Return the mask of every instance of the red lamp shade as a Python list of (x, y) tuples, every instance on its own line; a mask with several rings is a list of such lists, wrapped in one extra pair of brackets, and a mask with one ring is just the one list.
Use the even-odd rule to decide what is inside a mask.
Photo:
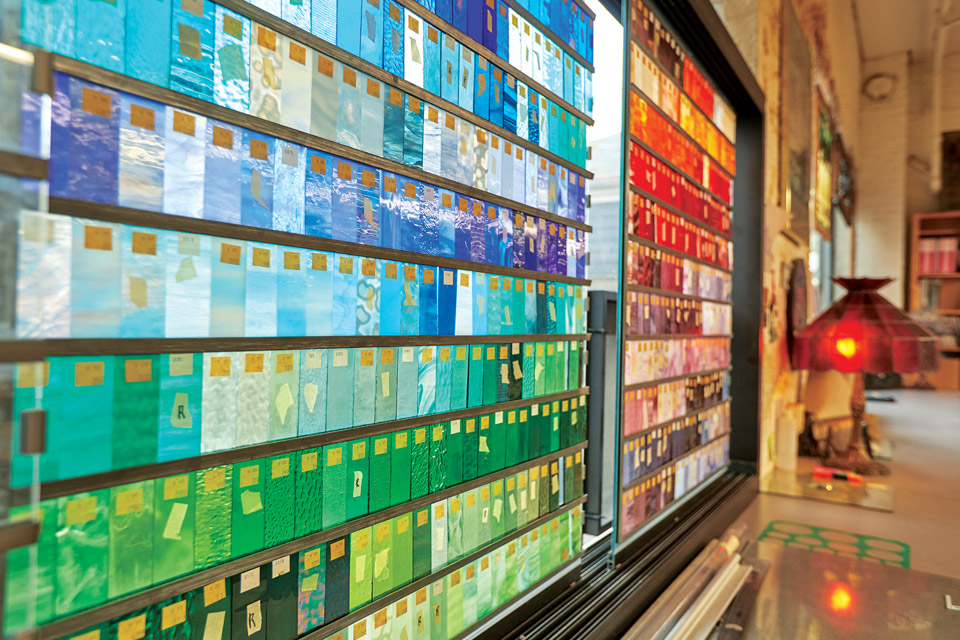
[(936, 370), (939, 364), (939, 346), (936, 336), (914, 321), (880, 295), (877, 290), (892, 279), (866, 278), (835, 278), (834, 281), (846, 288), (848, 292), (815, 320), (795, 335), (792, 356), (793, 367), (797, 369), (834, 370), (846, 373), (885, 373), (889, 372), (906, 373)]

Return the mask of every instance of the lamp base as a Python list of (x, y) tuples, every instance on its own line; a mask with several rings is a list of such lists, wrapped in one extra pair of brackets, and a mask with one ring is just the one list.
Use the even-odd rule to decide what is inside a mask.
[(861, 428), (863, 414), (865, 410), (865, 397), (863, 376), (858, 374), (855, 378), (855, 383), (850, 405), (853, 418), (853, 428), (847, 450), (844, 454), (830, 456), (822, 463), (826, 466), (847, 470), (866, 476), (889, 475), (890, 471), (887, 466), (871, 459), (864, 450), (864, 442), (866, 435)]

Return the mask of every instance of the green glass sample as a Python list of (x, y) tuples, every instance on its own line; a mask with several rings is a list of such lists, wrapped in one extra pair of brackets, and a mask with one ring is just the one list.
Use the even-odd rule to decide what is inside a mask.
[(540, 466), (530, 469), (529, 477), (528, 500), (529, 500), (528, 511), (528, 520), (532, 522), (540, 518), (540, 486), (541, 482), (540, 477)]
[(563, 488), (564, 504), (574, 499), (574, 455), (568, 455), (563, 458)]
[(560, 402), (559, 425), (559, 448), (563, 449), (573, 444), (572, 439), (573, 436), (570, 423), (570, 400), (564, 400)]
[(149, 464), (157, 461), (158, 434), (157, 423), (159, 408), (159, 387), (160, 379), (159, 356), (116, 357), (112, 360), (116, 369), (114, 376), (113, 423), (113, 468), (118, 469)]
[(56, 616), (64, 616), (79, 610), (99, 605), (107, 598), (109, 521), (110, 490), (100, 490), (58, 499), (57, 550), (57, 577)]
[(516, 495), (517, 492), (515, 476), (508, 476), (504, 481), (504, 525), (506, 533), (517, 530), (517, 512), (519, 508)]
[(375, 419), (378, 423), (396, 420), (397, 418), (398, 367), (396, 355), (397, 350), (393, 348), (380, 348), (378, 354), (376, 373), (376, 386)]
[(491, 484), (491, 534), (492, 540), (497, 540), (505, 535), (507, 531), (505, 525), (504, 480), (497, 480)]
[(270, 637), (268, 633), (267, 598), (267, 583), (271, 570), (271, 564), (266, 564), (232, 576), (230, 582), (233, 638), (253, 638), (257, 640), (265, 640)]
[(556, 343), (548, 341), (545, 345), (545, 352), (544, 365), (545, 369), (544, 376), (544, 389), (546, 394), (551, 394), (556, 392), (556, 380), (557, 362)]
[(583, 495), (584, 487), (584, 473), (582, 457), (583, 457), (582, 451), (576, 451), (574, 454), (573, 474), (571, 500), (579, 498)]
[(319, 458), (322, 452), (322, 448), (311, 448), (296, 453), (294, 466), (295, 472), (295, 501), (296, 507), (294, 537), (298, 538), (319, 531), (322, 526), (322, 508), (323, 504), (322, 483), (323, 475), (319, 465)]
[(513, 343), (510, 348), (509, 367), (509, 382), (508, 397), (511, 401), (523, 398), (523, 345), (520, 343)]
[(571, 390), (580, 387), (580, 350), (578, 341), (571, 341), (568, 343), (567, 356), (567, 390)]
[(527, 399), (535, 397), (535, 390), (536, 368), (535, 370), (536, 359), (534, 353), (535, 345), (531, 343), (524, 344), (522, 363), (522, 398)]
[(571, 535), (573, 542), (573, 555), (579, 555), (582, 551), (582, 543), (583, 539), (582, 534), (582, 518), (583, 504), (571, 510), (570, 523)]
[(397, 589), (413, 581), (413, 534), (412, 523), (414, 515), (408, 513), (392, 519), (391, 524), (393, 535), (393, 588)]
[(505, 594), (506, 590), (504, 582), (505, 578), (505, 564), (504, 556), (505, 548), (499, 547), (491, 553), (491, 566), (492, 570), (491, 577), (491, 604), (494, 609), (501, 607), (505, 601)]
[(554, 461), (550, 463), (550, 487), (549, 510), (552, 512), (559, 508), (561, 501), (561, 484), (562, 478), (559, 466), (561, 461)]
[(499, 368), (496, 345), (489, 345), (483, 348), (485, 353), (483, 364), (483, 400), (482, 405), (487, 406), (497, 403), (497, 392), (499, 373)]
[(435, 376), (435, 413), (442, 413), (451, 411), (451, 398), (453, 363), (453, 357), (452, 348), (448, 346), (441, 346), (434, 351), (437, 355), (436, 359)]
[(528, 563), (528, 553), (531, 547), (529, 543), (530, 533), (520, 536), (517, 552), (517, 586), (519, 592), (523, 592), (533, 584), (530, 578), (530, 567)]
[(463, 603), (462, 582), (463, 574), (461, 569), (446, 576), (446, 584), (447, 608), (446, 619), (447, 627), (446, 631), (449, 637), (453, 637), (459, 634), (463, 628)]
[(264, 566), (264, 573), (269, 569), (269, 574), (266, 578), (267, 585), (265, 602), (266, 608), (267, 636), (268, 640), (290, 640), (298, 634), (297, 627), (298, 608), (297, 604), (298, 592), (298, 558), (296, 554), (291, 556), (283, 556)]
[(567, 367), (566, 350), (567, 342), (561, 341), (556, 343), (556, 351), (554, 379), (554, 388), (553, 393), (558, 393), (566, 390), (566, 379)]
[(468, 394), (467, 403), (468, 407), (473, 408), (484, 405), (483, 386), (484, 363), (482, 346), (473, 346), (470, 350), (470, 358), (468, 366), (468, 374), (467, 378), (468, 386)]
[(349, 605), (350, 611), (354, 611), (370, 602), (372, 595), (373, 559), (371, 553), (371, 527), (363, 529), (350, 534), (350, 572)]
[(454, 355), (452, 363), (452, 374), (450, 398), (450, 410), (455, 411), (467, 408), (468, 382), (468, 373), (467, 346), (457, 346), (453, 348)]
[(464, 576), (462, 590), (462, 617), (463, 629), (468, 629), (474, 625), (478, 620), (477, 613), (477, 572), (478, 562), (474, 562), (467, 565), (463, 570)]
[(390, 488), (391, 478), (391, 458), (390, 445), (391, 437), (389, 434), (369, 439), (373, 450), (369, 463), (370, 469), (369, 507), (371, 513), (383, 510), (390, 506), (391, 494)]
[(517, 439), (518, 461), (523, 462), (530, 460), (530, 447), (529, 440), (530, 436), (529, 429), (530, 425), (529, 420), (529, 409), (519, 409), (517, 416), (518, 423), (517, 428)]
[(146, 481), (111, 488), (110, 506), (108, 598), (116, 598), (145, 588), (152, 583), (153, 556), (154, 481)]
[(264, 471), (266, 476), (264, 506), (264, 548), (270, 548), (289, 541), (294, 537), (296, 515), (299, 510), (295, 498), (296, 492), (295, 463), (297, 458), (295, 454), (282, 454), (265, 459)]
[(528, 428), (528, 442), (527, 457), (529, 461), (543, 455), (541, 440), (542, 428), (541, 430), (540, 405), (535, 403), (529, 407)]
[(448, 638), (446, 626), (447, 602), (446, 592), (443, 578), (431, 583), (430, 590), (431, 616), (431, 638)]
[(231, 555), (235, 558), (261, 550), (264, 546), (264, 537), (265, 517), (263, 504), (265, 487), (264, 460), (257, 460), (249, 462), (235, 464), (233, 476), (233, 498), (231, 532)]
[(477, 418), (468, 418), (463, 420), (462, 452), (461, 456), (462, 462), (462, 481), (466, 482), (477, 478), (478, 474), (478, 443)]
[(328, 529), (344, 523), (347, 519), (346, 499), (348, 482), (345, 455), (348, 445), (342, 444), (323, 446), (322, 460), (323, 464), (323, 478), (322, 483), (323, 495), (322, 524), (324, 529)]
[(390, 440), (390, 493), (389, 506), (394, 506), (409, 501), (411, 497), (411, 462), (410, 430), (391, 433)]
[(516, 525), (518, 529), (525, 527), (529, 523), (528, 486), (528, 470), (524, 470), (516, 473), (516, 501), (517, 505), (516, 520)]
[(561, 446), (560, 441), (560, 435), (561, 431), (560, 426), (560, 412), (561, 405), (560, 401), (554, 401), (550, 406), (549, 422), (550, 444), (550, 452), (558, 452)]
[(439, 501), (431, 504), (431, 526), (432, 530), (431, 539), (431, 571), (436, 572), (446, 566), (448, 549), (447, 545), (448, 541), (447, 527), (448, 517), (448, 513), (446, 501)]
[(484, 485), (479, 488), (479, 497), (478, 506), (479, 516), (478, 539), (478, 547), (483, 547), (490, 543), (492, 539), (491, 489), (490, 485)]
[(494, 418), (490, 430), (490, 440), (488, 443), (491, 453), (491, 459), (490, 463), (492, 471), (499, 471), (504, 469), (505, 464), (506, 428), (504, 412), (499, 411), (494, 414)]
[(497, 402), (503, 402), (509, 400), (510, 386), (512, 377), (512, 373), (510, 369), (510, 357), (511, 345), (500, 345), (498, 348), (497, 369)]
[(447, 501), (447, 564), (451, 564), (460, 559), (463, 555), (463, 501), (460, 495), (451, 497)]
[(454, 486), (463, 482), (463, 431), (461, 419), (444, 423), (445, 437), (447, 446), (446, 465), (446, 482), (447, 486)]
[(345, 452), (349, 454), (347, 464), (347, 481), (349, 487), (346, 498), (346, 511), (347, 521), (366, 515), (369, 511), (369, 458), (368, 454), (369, 440), (365, 438), (349, 442), (346, 446)]
[(530, 548), (527, 555), (527, 563), (529, 567), (529, 572), (532, 580), (537, 580), (542, 576), (546, 574), (541, 571), (540, 564), (540, 534), (541, 528), (533, 530), (530, 534)]
[(430, 491), (430, 480), (429, 475), (431, 460), (430, 451), (431, 447), (428, 439), (426, 427), (420, 427), (413, 430), (413, 442), (411, 456), (411, 499), (416, 499), (424, 496)]
[(472, 489), (462, 494), (463, 513), (462, 524), (463, 535), (462, 536), (462, 547), (464, 555), (468, 555), (475, 551), (478, 547), (479, 510), (478, 503), (478, 489)]
[(112, 621), (108, 621), (92, 627), (89, 627), (78, 633), (66, 636), (64, 640), (87, 640), (87, 638), (92, 638), (96, 639), (103, 638), (110, 638), (111, 626)]
[(430, 506), (414, 511), (413, 516), (413, 579), (417, 580), (431, 573), (431, 544), (432, 534), (430, 518)]
[(540, 476), (541, 480), (539, 484), (539, 517), (544, 517), (547, 513), (551, 511), (550, 504), (551, 487), (550, 464), (543, 464), (540, 468)]
[[(195, 632), (188, 614), (189, 594), (181, 594), (174, 597), (161, 601), (153, 607), (156, 613), (155, 617), (154, 634), (144, 637), (154, 637), (160, 640), (187, 640), (192, 637)], [(196, 633), (197, 637), (202, 637), (201, 633)]]
[(505, 468), (511, 467), (521, 462), (521, 458), (519, 444), (518, 410), (510, 410), (506, 412), (506, 424), (504, 428), (504, 464)]
[(448, 486), (447, 481), (446, 469), (447, 451), (447, 441), (445, 436), (443, 423), (429, 427), (430, 437), (430, 459), (429, 470), (430, 492), (435, 493), (441, 491)]
[(552, 437), (552, 413), (550, 403), (543, 403), (539, 405), (541, 442), (541, 455), (547, 455), (555, 450), (551, 447)]
[(232, 637), (231, 632), (232, 625), (230, 587), (228, 581), (222, 579), (187, 593), (187, 617), (191, 631), (190, 638), (201, 638), (205, 640), (227, 640)]
[(270, 411), (268, 436), (270, 440), (275, 440), (296, 437), (298, 433), (298, 413), (299, 407), (298, 398), (300, 387), (300, 361), (301, 353), (298, 349), (293, 351), (275, 352), (271, 354), (274, 361), (269, 383), (270, 401)]
[(479, 620), (490, 614), (493, 606), (492, 601), (492, 583), (493, 573), (491, 565), (492, 554), (486, 554), (480, 558), (478, 563), (479, 567), (477, 574), (477, 614)]
[(393, 566), (395, 559), (393, 545), (393, 528), (390, 520), (376, 524), (372, 527), (373, 537), (371, 553), (373, 558), (372, 597), (374, 601), (394, 588)]
[(477, 477), (483, 477), (493, 471), (492, 465), (493, 459), (491, 430), (490, 426), (491, 418), (488, 414), (480, 417), (479, 421), (478, 440), (477, 450), (478, 454), (477, 471)]
[(223, 563), (231, 557), (232, 541), (233, 465), (227, 465), (197, 472), (195, 536), (195, 569), (200, 569)]
[(518, 544), (516, 540), (512, 540), (506, 546), (504, 580), (504, 591), (503, 596), (505, 602), (510, 600), (516, 597), (518, 593), (518, 578), (517, 574), (518, 570)]
[(321, 545), (299, 552), (298, 609), (298, 633), (305, 633), (323, 624), (325, 619), (324, 601), (325, 594), (326, 544)]
[(542, 396), (546, 394), (546, 354), (545, 343), (539, 341), (535, 346), (534, 381), (534, 397)]
[[(30, 625), (31, 621), (41, 624), (51, 619), (54, 615), (55, 582), (57, 557), (57, 523), (58, 517), (57, 500), (40, 501), (37, 517), (40, 527), (39, 537), (36, 544), (10, 550), (7, 555), (4, 612), (4, 634), (9, 635)], [(28, 505), (10, 509), (10, 521), (15, 522), (31, 519), (32, 509)]]
[(350, 592), (351, 569), (349, 541), (346, 536), (329, 542), (327, 546), (328, 551), (325, 571), (324, 616), (326, 620), (334, 620), (344, 616), (349, 612), (350, 606), (349, 602)]
[(196, 473), (189, 473), (184, 475), (155, 479), (154, 484), (153, 555), (153, 583), (160, 583), (190, 573), (194, 570), (194, 550), (196, 503)]
[(158, 632), (161, 622), (158, 618), (159, 609), (149, 606), (127, 615), (115, 619), (110, 622), (107, 637), (120, 639), (141, 637), (148, 638), (156, 638), (160, 636)]

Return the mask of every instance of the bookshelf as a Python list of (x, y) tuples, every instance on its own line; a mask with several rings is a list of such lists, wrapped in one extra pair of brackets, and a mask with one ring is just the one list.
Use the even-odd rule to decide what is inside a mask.
[[(910, 276), (908, 284), (909, 310), (927, 309), (935, 311), (947, 321), (960, 325), (960, 253), (957, 248), (960, 243), (960, 211), (920, 213), (913, 215), (910, 257)], [(928, 379), (937, 389), (960, 389), (960, 327), (956, 327), (958, 338), (953, 345), (945, 341), (941, 349), (941, 369)]]

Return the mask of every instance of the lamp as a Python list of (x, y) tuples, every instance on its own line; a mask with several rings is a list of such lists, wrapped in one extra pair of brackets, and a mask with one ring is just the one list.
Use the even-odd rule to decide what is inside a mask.
[(865, 407), (863, 373), (911, 373), (936, 370), (939, 364), (939, 348), (936, 336), (915, 322), (876, 291), (893, 280), (888, 278), (833, 278), (835, 282), (847, 289), (847, 293), (810, 324), (794, 336), (792, 362), (794, 369), (831, 370), (856, 374), (850, 408), (853, 415), (853, 431), (846, 454), (826, 460), (826, 465), (852, 470), (865, 475), (888, 474), (886, 466), (868, 459), (863, 450), (860, 433), (860, 426)]

